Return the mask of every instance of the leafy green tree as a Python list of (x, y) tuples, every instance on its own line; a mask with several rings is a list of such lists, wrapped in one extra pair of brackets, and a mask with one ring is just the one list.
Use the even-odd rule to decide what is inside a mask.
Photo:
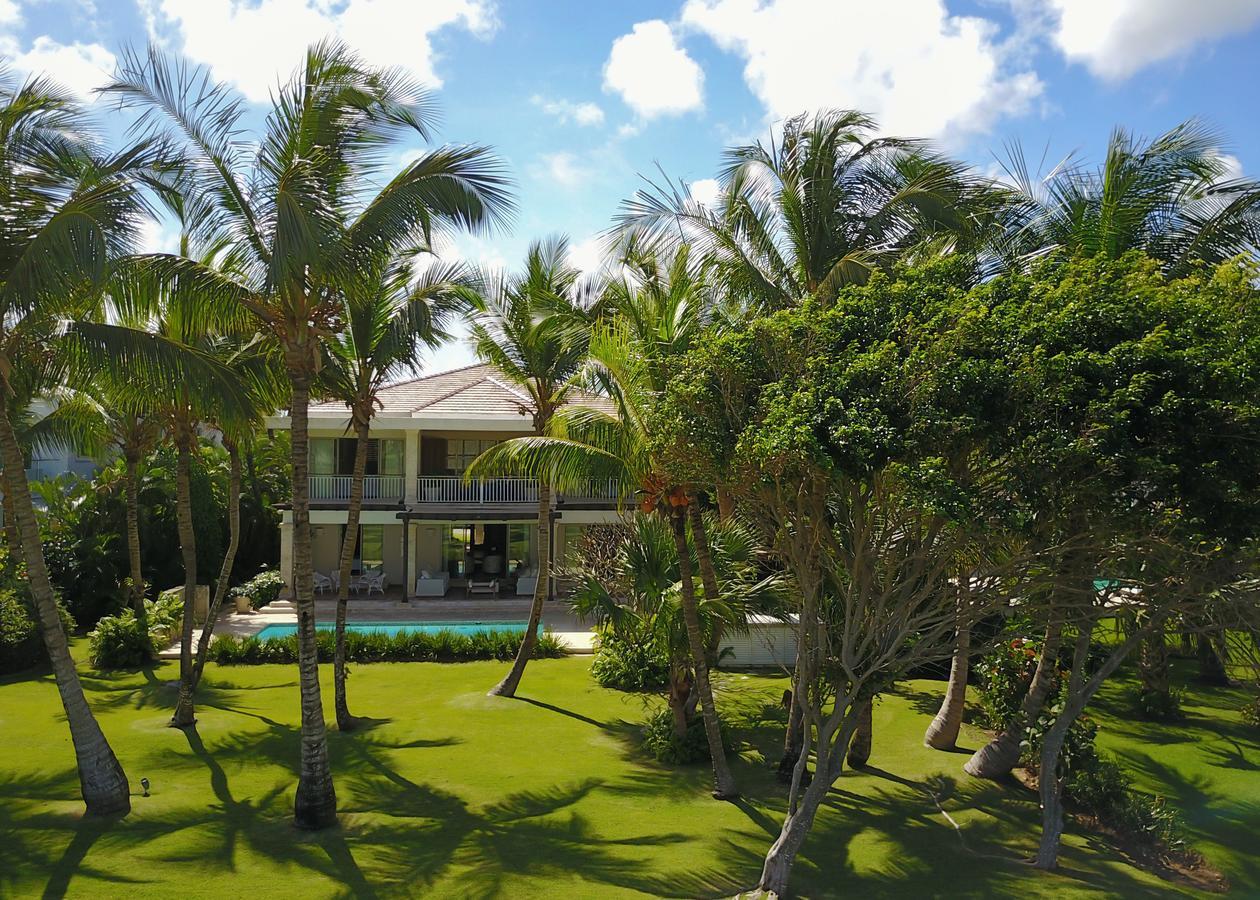
[[(344, 538), (339, 561), (340, 575), (335, 619), (334, 710), (339, 730), (353, 730), (356, 718), (349, 711), (346, 690), (346, 618), (352, 567), (362, 506), (371, 420), (379, 405), (379, 393), (392, 379), (419, 368), (423, 346), (433, 348), (449, 336), (449, 323), (466, 302), (467, 274), (461, 264), (448, 265), (421, 255), (423, 248), (402, 245), (392, 253), (381, 251), (344, 283), (343, 329), (328, 342), (328, 360), (321, 374), (321, 389), (329, 396), (346, 404), (350, 413), (350, 430), (355, 434), (355, 451)], [(420, 272), (415, 264), (417, 257), (427, 263)], [(400, 235), (410, 244), (414, 236)]]
[[(106, 94), (142, 112), (139, 127), (157, 134), (183, 153), (183, 163), (172, 186), (184, 199), (190, 221), (207, 234), (230, 234), (233, 265), (218, 271), (181, 256), (152, 256), (153, 272), (196, 293), (207, 307), (233, 303), (247, 310), (282, 357), (289, 389), (295, 599), (298, 607), (299, 682), (302, 699), (301, 762), (295, 805), (295, 824), (314, 830), (336, 822), (336, 798), (329, 764), (316, 649), (309, 499), (309, 400), (324, 357), (324, 344), (341, 326), (340, 284), (363, 260), (356, 251), (385, 245), (410, 232), (427, 236), (437, 227), (476, 229), (504, 219), (512, 208), (499, 162), (482, 146), (444, 147), (426, 152), (394, 174), (389, 171), (395, 139), (408, 132), (429, 138), (434, 115), (430, 94), (398, 71), (372, 68), (335, 41), (313, 45), (293, 77), (275, 91), (259, 142), (242, 142), (244, 106), (230, 89), (152, 49), (147, 55), (126, 54)], [(374, 192), (364, 186), (384, 183)]]
[[(529, 245), (523, 271), (512, 275), (486, 274), (472, 299), (471, 337), (477, 356), (495, 366), (528, 396), (527, 410), (535, 436), (547, 435), (557, 414), (580, 383), (589, 346), (588, 303), (577, 271), (568, 261), (568, 241), (561, 236)], [(547, 467), (531, 470), (538, 481), (538, 556), (539, 574), (527, 626), (516, 658), (508, 674), (490, 692), (491, 696), (514, 696), (536, 644), (543, 606), (551, 587), (552, 568), (550, 540), (553, 475)], [(489, 470), (494, 458), (484, 454), (469, 467), (468, 478)]]
[[(1001, 523), (991, 521), (992, 497), (986, 495), (1001, 465), (985, 450), (1006, 398), (1004, 372), (973, 356), (956, 332), (976, 309), (964, 294), (975, 273), (969, 261), (962, 259), (895, 280), (875, 274), (864, 287), (849, 286), (827, 305), (811, 303), (752, 322), (704, 342), (691, 353), (656, 414), (653, 446), (664, 471), (675, 481), (723, 484), (738, 497), (741, 512), (763, 532), (765, 542), (791, 579), (800, 632), (792, 702), (799, 707), (802, 749), (794, 767), (787, 816), (766, 858), (758, 889), (783, 896), (798, 852), (875, 695), (915, 665), (950, 655), (956, 614), (955, 593), (940, 588), (965, 560), (978, 560), (991, 572), (990, 587), (973, 598), (979, 609), (992, 609), (1002, 601), (1007, 562), (991, 557), (987, 547), (1002, 534)], [(812, 780), (805, 778), (810, 758), (815, 762)]]
[[(1254, 264), (1229, 263), (1174, 280), (1161, 273), (1162, 263), (1135, 252), (1116, 259), (1054, 259), (1026, 274), (998, 279), (974, 293), (988, 311), (969, 336), (976, 354), (990, 353), (1012, 376), (1012, 409), (1002, 441), (1009, 468), (1009, 497), (1022, 511), (1029, 542), (1047, 548), (1044, 567), (1030, 583), (1027, 604), (1072, 645), (1067, 689), (1053, 710), (1026, 703), (1024, 713), (1045, 715), (1051, 723), (1042, 742), (1040, 763), (1043, 833), (1036, 865), (1054, 869), (1063, 825), (1061, 752), (1069, 730), (1101, 685), (1135, 648), (1170, 621), (1245, 626), (1255, 607), (1234, 585), (1251, 566), (1251, 551), (1260, 523), (1260, 461), (1250, 449), (1258, 438), (1256, 355), (1260, 350)], [(1104, 620), (1119, 615), (1134, 619), (1124, 640), (1110, 645), (1099, 659), (1091, 650), (1091, 638)], [(1043, 648), (1042, 668), (1054, 664)]]

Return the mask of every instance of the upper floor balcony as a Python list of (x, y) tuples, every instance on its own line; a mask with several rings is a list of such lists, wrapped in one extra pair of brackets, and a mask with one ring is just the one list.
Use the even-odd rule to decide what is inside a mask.
[[(422, 476), (417, 477), (414, 501), (406, 494), (405, 475), (370, 475), (364, 477), (364, 503), (403, 503), (410, 502), (448, 506), (508, 506), (538, 503), (538, 482), (533, 477), (516, 476), (466, 479), (460, 475)], [(622, 496), (617, 480), (601, 479), (586, 479), (575, 490), (553, 491), (553, 503), (578, 502), (615, 505)], [(311, 502), (332, 503), (349, 503), (352, 475), (313, 475), (308, 478)]]

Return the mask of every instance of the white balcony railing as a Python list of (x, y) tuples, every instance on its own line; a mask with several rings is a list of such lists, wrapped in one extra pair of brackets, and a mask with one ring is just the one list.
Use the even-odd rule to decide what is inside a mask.
[[(352, 475), (311, 475), (309, 479), (310, 499), (314, 501), (348, 501), (350, 496)], [(404, 475), (369, 475), (364, 478), (363, 498), (365, 502), (376, 502), (380, 501), (397, 502), (403, 500), (404, 490)]]
[[(516, 476), (476, 479), (466, 482), (462, 476), (420, 476), (417, 485), (417, 500), (422, 503), (465, 504), (511, 504), (538, 503), (538, 484), (534, 478)], [(556, 492), (566, 499), (579, 500), (583, 499), (616, 501), (620, 493), (617, 480), (590, 479), (576, 491)]]

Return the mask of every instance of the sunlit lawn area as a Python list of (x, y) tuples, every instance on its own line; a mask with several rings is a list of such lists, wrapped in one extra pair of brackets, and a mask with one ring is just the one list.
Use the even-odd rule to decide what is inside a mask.
[[(51, 676), (26, 676), (0, 681), (0, 895), (112, 897), (291, 897), (432, 895), (490, 897), (722, 896), (756, 882), (761, 856), (778, 830), (784, 795), (765, 762), (781, 739), (781, 677), (725, 675), (722, 706), (741, 719), (744, 748), (736, 772), (747, 799), (734, 806), (709, 799), (704, 769), (673, 771), (647, 760), (637, 748), (635, 725), (646, 714), (643, 699), (600, 689), (590, 679), (585, 658), (531, 663), (520, 700), (492, 699), (483, 695), (504, 670), (500, 663), (358, 665), (351, 680), (353, 708), (377, 723), (353, 735), (329, 734), (342, 816), (341, 829), (317, 835), (298, 833), (289, 824), (297, 749), (298, 694), (294, 667), (209, 668), (196, 733), (168, 729), (174, 666), (104, 677), (83, 671), (88, 696), (133, 782), (134, 813), (122, 822), (82, 821), (69, 740)], [(1035, 847), (1038, 821), (1036, 798), (1021, 789), (972, 780), (960, 772), (964, 756), (928, 751), (920, 743), (941, 685), (914, 681), (877, 707), (871, 770), (843, 775), (807, 844), (794, 883), (801, 896), (1045, 896), (1166, 896), (1174, 887), (1130, 866), (1098, 839), (1070, 829), (1059, 874), (1036, 873), (1022, 861)], [(1255, 835), (1260, 832), (1260, 744), (1246, 736), (1235, 712), (1242, 696), (1226, 690), (1194, 690), (1186, 696), (1190, 719), (1178, 728), (1115, 721), (1122, 681), (1103, 695), (1101, 744), (1121, 756), (1143, 788), (1167, 793), (1184, 812), (1211, 861), (1226, 872), (1240, 897), (1260, 889)], [(141, 776), (152, 781), (152, 797), (138, 797)]]

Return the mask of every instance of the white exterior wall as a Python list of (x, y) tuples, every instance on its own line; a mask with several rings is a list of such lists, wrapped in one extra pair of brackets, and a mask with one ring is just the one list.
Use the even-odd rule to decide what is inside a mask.
[(756, 617), (747, 634), (724, 634), (721, 644), (722, 651), (729, 647), (732, 652), (725, 655), (720, 662), (721, 668), (772, 667), (790, 670), (795, 666), (797, 647), (796, 623), (783, 622), (760, 616)]

